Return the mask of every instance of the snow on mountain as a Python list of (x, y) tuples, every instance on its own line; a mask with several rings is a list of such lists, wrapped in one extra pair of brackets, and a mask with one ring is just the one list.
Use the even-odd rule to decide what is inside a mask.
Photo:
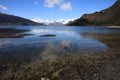
[(51, 24), (50, 25), (52, 24), (53, 26), (54, 24), (57, 25), (57, 23), (62, 25), (63, 23), (63, 25), (69, 22), (69, 21), (73, 21), (75, 19), (63, 20), (65, 19), (54, 20), (44, 19), (36, 17), (37, 18), (31, 19), (31, 20), (35, 22), (42, 23), (47, 25)]

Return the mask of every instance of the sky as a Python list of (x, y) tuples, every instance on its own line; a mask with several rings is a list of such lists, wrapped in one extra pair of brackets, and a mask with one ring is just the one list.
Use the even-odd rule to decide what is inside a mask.
[(111, 6), (111, 5), (115, 3), (116, 0), (0, 0), (0, 12), (1, 12), (14, 15), (19, 16), (30, 19), (37, 19), (41, 21), (46, 20), (71, 20), (77, 18), (78, 18), (82, 15), (86, 13), (90, 13), (97, 12)]

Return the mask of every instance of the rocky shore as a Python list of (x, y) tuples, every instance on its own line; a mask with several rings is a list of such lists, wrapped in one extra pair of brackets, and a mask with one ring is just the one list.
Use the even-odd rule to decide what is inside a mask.
[(106, 52), (99, 52), (88, 54), (69, 55), (67, 56), (61, 57), (51, 61), (49, 59), (45, 61), (40, 60), (40, 58), (33, 59), (32, 61), (28, 63), (24, 63), (20, 65), (16, 64), (12, 64), (6, 65), (10, 67), (6, 70), (6, 73), (1, 73), (0, 78), (2, 80), (119, 80), (120, 78), (120, 51), (119, 53), (120, 48), (117, 48), (117, 49), (105, 51)]
[[(102, 51), (82, 53), (75, 53), (69, 54), (66, 52), (62, 51), (63, 49), (67, 49), (68, 45), (66, 42), (63, 42), (64, 45), (59, 47), (55, 46), (49, 46), (51, 47), (44, 49), (46, 50), (40, 53), (38, 50), (38, 54), (35, 52), (33, 51), (35, 53), (29, 54), (28, 52), (15, 54), (13, 52), (9, 53), (5, 53), (6, 55), (0, 54), (0, 80), (119, 80), (120, 78), (120, 40), (119, 33), (106, 34), (102, 33), (94, 33), (88, 32), (90, 33), (81, 33), (81, 36), (85, 37), (89, 37), (93, 39), (97, 40), (105, 44), (109, 47), (106, 51)], [(9, 28), (10, 29), (0, 29), (0, 38), (16, 38), (20, 37), (19, 38), (30, 35), (31, 34), (20, 34), (29, 30), (21, 30)], [(51, 34), (48, 34), (43, 36), (43, 37), (50, 36), (55, 36)], [(66, 54), (68, 54), (63, 56), (55, 54), (53, 53)], [(14, 36), (17, 34), (19, 36)], [(10, 57), (11, 53), (13, 55)]]

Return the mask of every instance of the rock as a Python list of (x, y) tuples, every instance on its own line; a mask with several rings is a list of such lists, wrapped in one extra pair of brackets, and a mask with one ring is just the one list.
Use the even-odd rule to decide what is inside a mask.
[(52, 34), (46, 34), (44, 35), (39, 36), (42, 37), (53, 37), (57, 35)]
[[(26, 32), (30, 30), (22, 30), (11, 28), (3, 29), (5, 28), (2, 29), (1, 27), (0, 32), (0, 38), (24, 38), (22, 37), (33, 35), (31, 34), (26, 34), (23, 32)], [(23, 33), (25, 34), (21, 34)]]
[(41, 80), (51, 80), (48, 78), (42, 77)]

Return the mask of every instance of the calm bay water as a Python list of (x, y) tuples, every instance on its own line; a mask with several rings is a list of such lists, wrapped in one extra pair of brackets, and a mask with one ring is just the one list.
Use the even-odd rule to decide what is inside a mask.
[[(107, 40), (113, 43), (117, 41), (119, 41), (120, 42), (119, 36), (120, 32), (120, 29), (105, 28), (93, 27), (77, 27), (71, 26), (73, 27), (63, 26), (59, 27), (51, 26), (1, 26), (0, 29), (5, 29), (9, 28), (21, 30), (29, 30), (29, 31), (21, 33), (18, 34), (30, 34), (20, 38), (0, 38), (0, 59), (12, 57), (13, 58), (18, 57), (26, 59), (35, 56), (45, 53), (46, 54), (67, 55), (70, 54), (78, 54), (101, 51), (105, 51), (110, 48), (110, 44), (106, 43)], [(42, 37), (40, 36), (45, 35), (48, 34), (57, 35), (55, 36), (46, 36)], [(117, 44), (116, 42), (115, 44)]]

